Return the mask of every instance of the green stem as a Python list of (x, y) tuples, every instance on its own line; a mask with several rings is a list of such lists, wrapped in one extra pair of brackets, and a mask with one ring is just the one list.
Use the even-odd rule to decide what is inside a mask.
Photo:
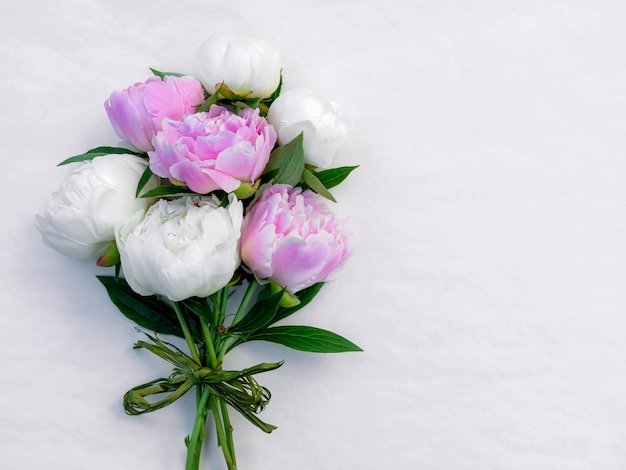
[(224, 319), (225, 321), (228, 299), (228, 287), (224, 287), (220, 292), (221, 297), (220, 300), (220, 311), (219, 326), (223, 325)]
[(223, 454), (228, 468), (228, 470), (236, 470), (237, 466), (231, 454), (231, 446), (229, 445), (225, 430), (225, 424), (222, 420), (218, 406), (218, 399), (212, 395), (209, 398), (211, 411), (212, 411), (216, 427), (218, 443), (222, 449)]
[(207, 404), (210, 397), (210, 389), (205, 387), (198, 401), (195, 421), (191, 437), (187, 445), (187, 454), (185, 470), (198, 470), (199, 468), (200, 457), (205, 434), (206, 418), (208, 413)]
[(211, 368), (214, 370), (218, 369), (222, 361), (218, 361), (215, 348), (211, 334), (208, 324), (204, 318), (200, 318), (200, 321), (202, 332), (207, 349), (207, 362), (211, 364)]
[(236, 324), (245, 310), (249, 302), (254, 294), (255, 289), (258, 283), (255, 279), (252, 279), (249, 284), (239, 307), (237, 311), (233, 320), (233, 324)]
[(235, 466), (236, 468), (236, 458), (234, 446), (233, 433), (233, 429), (230, 421), (227, 407), (226, 403), (222, 400), (220, 400), (220, 404), (224, 425), (226, 436), (226, 443)]
[(194, 360), (200, 365), (202, 364), (195, 343), (184, 318), (177, 302), (173, 302), (173, 306), (182, 329), (184, 334), (184, 336), (191, 354)]
[[(258, 284), (256, 279), (252, 279), (249, 284), (243, 298), (235, 315), (232, 323), (233, 325), (237, 323), (244, 312), (248, 304), (252, 298), (255, 292), (255, 290)], [(225, 355), (229, 348), (225, 341), (221, 346), (218, 356), (218, 361), (221, 363)]]

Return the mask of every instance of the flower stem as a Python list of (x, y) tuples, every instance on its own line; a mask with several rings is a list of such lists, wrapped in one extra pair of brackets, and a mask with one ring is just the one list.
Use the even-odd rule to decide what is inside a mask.
[(250, 300), (254, 294), (255, 289), (258, 283), (255, 279), (252, 279), (249, 284), (239, 307), (237, 311), (233, 320), (233, 324), (237, 323), (245, 310)]
[[(211, 411), (212, 411), (216, 427), (218, 443), (222, 449), (223, 454), (228, 468), (228, 470), (236, 470), (237, 466), (231, 451), (234, 447), (232, 444), (232, 429), (231, 431), (227, 415), (223, 421), (218, 408), (218, 399), (212, 395), (209, 397), (210, 407)], [(227, 426), (227, 421), (228, 423), (228, 429)]]
[[(252, 279), (249, 284), (247, 288), (243, 298), (235, 315), (232, 323), (233, 325), (237, 323), (244, 312), (248, 304), (252, 298), (254, 294), (256, 289), (257, 283), (256, 279)], [(221, 363), (228, 349), (226, 342), (223, 342), (219, 350), (218, 361)]]
[(195, 421), (192, 433), (188, 443), (187, 444), (187, 454), (185, 470), (198, 470), (202, 446), (205, 436), (205, 431), (206, 419), (208, 412), (207, 405), (210, 395), (210, 389), (205, 387), (198, 401)]
[(234, 464), (236, 468), (236, 458), (234, 446), (233, 433), (233, 429), (229, 418), (228, 411), (226, 403), (222, 400), (220, 400), (220, 404), (224, 425), (226, 436), (227, 445)]
[(193, 358), (199, 365), (202, 364), (195, 343), (184, 318), (177, 302), (173, 302), (173, 306), (178, 319), (184, 334), (184, 336), (191, 354)]
[(221, 359), (219, 362), (216, 355), (216, 351), (208, 324), (205, 319), (201, 317), (200, 321), (202, 332), (207, 349), (207, 363), (209, 363), (214, 370), (218, 369), (221, 363)]

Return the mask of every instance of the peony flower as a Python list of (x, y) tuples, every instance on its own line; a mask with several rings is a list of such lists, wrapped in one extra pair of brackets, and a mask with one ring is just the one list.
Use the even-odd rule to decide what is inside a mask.
[(248, 108), (244, 109), (237, 115), (220, 106), (213, 105), (207, 113), (199, 113), (187, 116), (182, 122), (164, 120), (163, 131), (158, 133), (153, 140), (155, 148), (154, 152), (149, 152), (151, 169), (155, 174), (169, 179), (176, 184), (184, 183), (193, 191), (204, 194), (219, 189), (231, 192), (235, 190), (243, 183), (253, 184), (263, 171), (268, 162), (270, 153), (276, 141), (276, 133), (263, 117), (259, 117), (259, 111)]
[(339, 275), (339, 269), (349, 253), (349, 245), (343, 221), (337, 220), (332, 212), (319, 200), (314, 192), (282, 184), (266, 186), (245, 215), (242, 231), (241, 254), (242, 260), (254, 273), (259, 279), (268, 279), (286, 287), (292, 294), (319, 282), (333, 279)]
[(162, 199), (150, 207), (144, 218), (134, 217), (116, 231), (116, 238), (125, 278), (133, 290), (142, 295), (160, 294), (174, 301), (178, 301), (194, 296), (205, 297), (224, 287), (231, 279), (240, 262), (239, 251), (240, 230), (243, 216), (243, 205), (231, 193), (228, 206), (220, 208), (220, 201), (215, 197), (185, 197), (170, 201)]
[(312, 91), (303, 89), (294, 89), (280, 95), (269, 108), (267, 118), (269, 123), (274, 127), (278, 134), (278, 141), (280, 145), (285, 145), (303, 132), (303, 142), (305, 162), (314, 166), (322, 168), (329, 168), (348, 140), (349, 133), (351, 129), (351, 123), (348, 119), (341, 116), (336, 103), (332, 102), (326, 103), (316, 96)]
[(219, 33), (210, 36), (206, 42), (200, 46), (197, 56), (200, 67), (201, 80), (207, 91), (212, 95), (223, 82), (235, 95), (245, 95), (249, 98), (267, 98), (278, 88), (281, 68), (279, 51), (271, 44), (263, 40), (237, 35), (233, 33)]
[(182, 77), (166, 76), (163, 80), (158, 77), (150, 77), (143, 83), (137, 83), (124, 90), (114, 92), (105, 103), (105, 110), (117, 135), (122, 139), (129, 142), (138, 149), (145, 152), (154, 149), (151, 142), (154, 135), (162, 129), (161, 125), (164, 118), (180, 120), (187, 114), (195, 112), (197, 107), (204, 101), (204, 94), (200, 82), (190, 77)]
[[(147, 166), (147, 162), (139, 156), (117, 154), (98, 157), (79, 166), (47, 201), (43, 212), (36, 216), (36, 226), (42, 235), (43, 243), (72, 258), (94, 261), (100, 257), (115, 238), (114, 231), (115, 225), (123, 222), (138, 212), (143, 213), (152, 201), (148, 199), (136, 199), (135, 194), (139, 179)], [(157, 186), (158, 178), (154, 177), (146, 186), (146, 190)]]

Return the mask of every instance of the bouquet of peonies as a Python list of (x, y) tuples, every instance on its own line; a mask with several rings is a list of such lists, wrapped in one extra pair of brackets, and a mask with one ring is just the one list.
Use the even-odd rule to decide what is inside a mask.
[[(356, 166), (331, 168), (333, 160), (345, 144), (351, 125), (332, 104), (323, 101), (310, 91), (297, 89), (281, 94), (282, 77), (278, 50), (267, 42), (225, 33), (211, 36), (198, 50), (201, 79), (153, 70), (154, 76), (111, 95), (104, 107), (116, 134), (134, 148), (98, 147), (59, 163), (82, 163), (50, 198), (36, 221), (44, 243), (66, 255), (115, 269), (112, 275), (98, 276), (112, 301), (124, 315), (148, 332), (133, 347), (147, 350), (171, 364), (172, 374), (135, 387), (124, 394), (124, 410), (131, 415), (146, 413), (169, 405), (191, 389), (196, 389), (196, 417), (191, 434), (184, 440), (187, 448), (186, 470), (198, 469), (207, 420), (213, 417), (217, 439), (229, 469), (237, 468), (229, 411), (234, 410), (266, 433), (276, 428), (257, 417), (270, 400), (270, 391), (258, 383), (256, 375), (279, 368), (282, 363), (260, 363), (239, 371), (222, 368), (226, 354), (244, 342), (259, 340), (277, 343), (300, 351), (327, 352), (360, 351), (359, 347), (334, 332), (308, 326), (275, 325), (307, 305), (326, 282), (337, 276), (349, 253), (349, 236), (345, 221), (336, 218), (322, 199), (334, 200), (329, 189), (342, 182)], [(184, 339), (188, 352), (158, 335), (173, 335)]]

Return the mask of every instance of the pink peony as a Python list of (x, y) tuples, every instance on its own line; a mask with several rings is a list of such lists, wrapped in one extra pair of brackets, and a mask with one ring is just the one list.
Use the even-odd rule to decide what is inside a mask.
[(242, 183), (253, 184), (262, 173), (268, 162), (270, 153), (276, 141), (276, 133), (264, 118), (260, 117), (258, 109), (245, 108), (237, 115), (220, 106), (213, 105), (207, 113), (199, 113), (187, 116), (183, 121), (164, 120), (163, 130), (156, 135), (153, 141), (155, 150), (149, 153), (151, 170), (156, 174), (169, 179), (176, 184), (183, 183), (195, 192), (203, 194), (219, 189), (229, 192), (235, 191)]
[(204, 94), (200, 82), (190, 77), (181, 77), (167, 76), (162, 80), (158, 77), (150, 77), (143, 83), (137, 83), (124, 90), (115, 91), (105, 103), (105, 109), (113, 127), (118, 136), (142, 151), (153, 150), (152, 139), (154, 135), (162, 129), (162, 122), (164, 118), (180, 120), (186, 115), (195, 112), (197, 107), (204, 101)]
[(266, 187), (251, 207), (244, 219), (242, 230), (241, 253), (242, 260), (254, 273), (259, 279), (268, 279), (286, 287), (292, 294), (316, 283), (333, 279), (338, 276), (340, 268), (349, 253), (348, 237), (344, 222), (335, 218), (334, 214), (320, 201), (314, 192), (281, 184)]

